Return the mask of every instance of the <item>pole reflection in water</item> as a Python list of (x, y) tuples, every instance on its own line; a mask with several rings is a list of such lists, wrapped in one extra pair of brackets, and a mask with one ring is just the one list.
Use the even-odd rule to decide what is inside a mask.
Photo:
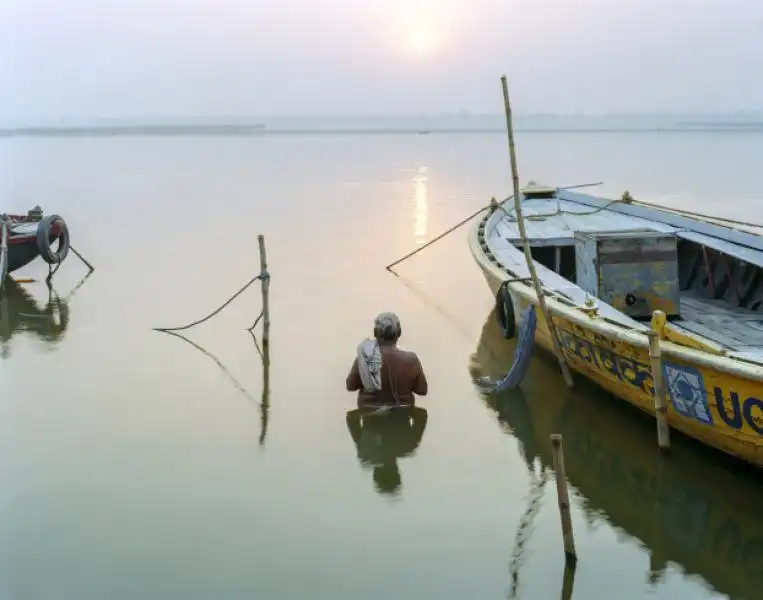
[(264, 446), (265, 441), (267, 434), (269, 422), (270, 392), (270, 361), (269, 342), (264, 348), (264, 352), (261, 348), (253, 331), (250, 328), (248, 331), (252, 338), (262, 362), (263, 381), (260, 405), (260, 420), (261, 418), (259, 442), (260, 446)]
[(269, 397), (270, 393), (269, 384), (269, 376), (270, 358), (268, 349), (263, 353), (252, 330), (248, 332), (252, 337), (256, 349), (262, 361), (263, 377), (263, 388), (260, 402), (249, 393), (249, 392), (235, 377), (219, 359), (213, 354), (200, 345), (181, 334), (173, 331), (163, 330), (156, 330), (180, 339), (187, 343), (212, 360), (236, 389), (254, 405), (259, 405), (260, 413), (260, 431), (259, 442), (260, 446), (264, 446), (269, 422)]
[[(538, 352), (522, 384), (522, 389), (484, 399), (488, 407), (495, 412), (502, 429), (515, 438), (529, 470), (537, 462), (550, 470), (552, 462), (549, 434), (558, 432), (564, 436), (566, 471), (570, 485), (584, 501), (577, 503), (590, 523), (605, 523), (626, 533), (647, 548), (648, 558), (633, 567), (643, 570), (646, 587), (659, 586), (668, 563), (676, 563), (686, 575), (697, 575), (718, 592), (736, 600), (760, 598), (763, 587), (763, 519), (759, 518), (763, 501), (763, 488), (759, 483), (759, 473), (691, 440), (676, 438), (669, 460), (662, 459), (654, 439), (654, 420), (581, 380), (577, 392), (568, 392), (550, 357)], [(473, 375), (499, 376), (511, 361), (514, 344), (502, 338), (493, 313), (488, 317), (470, 367)]]
[(562, 584), (561, 600), (572, 600), (573, 594), (575, 574), (576, 570), (574, 566), (565, 565)]
[(399, 495), (402, 487), (402, 479), (398, 463), (399, 459), (413, 455), (420, 444), (427, 424), (428, 413), (424, 408), (412, 407), (410, 408), (397, 408), (382, 414), (372, 414), (366, 409), (354, 409), (346, 412), (346, 423), (357, 452), (357, 456), (362, 468), (372, 470), (372, 475), (377, 491), (381, 494)]

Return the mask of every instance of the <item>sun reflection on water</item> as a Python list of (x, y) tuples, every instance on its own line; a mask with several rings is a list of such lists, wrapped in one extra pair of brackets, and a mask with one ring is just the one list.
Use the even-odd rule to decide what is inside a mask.
[(424, 244), (427, 233), (428, 210), (427, 193), (427, 183), (428, 179), (426, 167), (420, 165), (417, 169), (413, 179), (414, 185), (414, 196), (415, 211), (414, 213), (415, 223), (414, 236), (415, 234), (417, 244)]

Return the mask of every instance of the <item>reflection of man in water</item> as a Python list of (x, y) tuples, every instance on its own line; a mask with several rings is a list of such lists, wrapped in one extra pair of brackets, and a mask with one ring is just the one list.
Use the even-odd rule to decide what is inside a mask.
[(361, 465), (373, 468), (373, 478), (379, 493), (397, 494), (402, 484), (397, 459), (412, 455), (420, 444), (427, 421), (427, 411), (419, 406), (409, 408), (396, 408), (387, 413), (377, 414), (365, 409), (348, 410), (346, 418), (348, 428), (355, 444)]

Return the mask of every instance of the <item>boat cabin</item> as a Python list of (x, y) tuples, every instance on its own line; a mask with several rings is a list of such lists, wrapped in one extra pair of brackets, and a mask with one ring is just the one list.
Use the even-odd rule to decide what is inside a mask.
[[(591, 297), (598, 298), (599, 315), (618, 324), (643, 329), (655, 310), (664, 311), (674, 328), (712, 341), (725, 350), (763, 362), (763, 237), (726, 226), (637, 203), (627, 194), (616, 200), (603, 199), (563, 189), (531, 184), (523, 189), (522, 208), (527, 236), (542, 284), (549, 294), (570, 305), (584, 305)], [(493, 256), (518, 277), (528, 276), (513, 206), (510, 201), (494, 212), (485, 226), (485, 240)]]

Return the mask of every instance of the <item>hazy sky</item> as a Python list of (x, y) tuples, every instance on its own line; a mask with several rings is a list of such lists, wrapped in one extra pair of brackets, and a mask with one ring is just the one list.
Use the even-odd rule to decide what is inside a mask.
[(591, 112), (726, 111), (763, 108), (763, 0), (268, 0), (0, 0), (0, 120), (4, 123), (113, 117), (371, 113), (430, 113), (464, 108), (477, 112), (501, 112), (500, 74), (508, 74), (516, 112)]

